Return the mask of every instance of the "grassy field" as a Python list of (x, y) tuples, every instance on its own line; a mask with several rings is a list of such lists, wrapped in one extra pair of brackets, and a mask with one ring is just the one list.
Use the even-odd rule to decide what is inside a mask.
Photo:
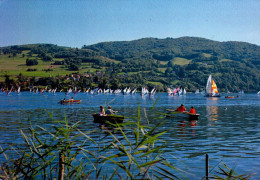
[[(22, 54), (26, 54), (29, 53), (26, 51), (21, 52), (23, 53), (14, 57), (10, 57), (7, 55), (0, 55), (0, 81), (4, 81), (4, 75), (16, 76), (20, 74), (21, 72), (24, 76), (39, 77), (44, 77), (55, 76), (59, 75), (64, 76), (69, 74), (78, 72), (84, 74), (82, 73), (88, 72), (92, 73), (100, 69), (91, 68), (91, 64), (87, 63), (82, 63), (82, 68), (78, 71), (70, 71), (65, 67), (62, 65), (52, 65), (53, 61), (44, 61), (39, 58), (38, 58), (36, 54), (33, 54), (32, 57), (22, 56)], [(27, 58), (32, 59), (38, 59), (38, 65), (30, 66), (26, 66), (26, 60)], [(63, 59), (56, 58), (53, 60), (58, 61), (62, 61)], [(37, 69), (37, 71), (26, 71), (29, 69)], [(50, 69), (50, 72), (45, 70)]]
[(206, 53), (202, 53), (203, 56), (207, 58), (209, 58), (213, 55)]
[(189, 63), (192, 61), (184, 58), (176, 57), (173, 59), (173, 64), (177, 65), (181, 65), (181, 66), (189, 64)]
[(160, 61), (160, 64), (165, 65), (169, 62), (167, 61)]
[(220, 62), (232, 62), (234, 60), (226, 59), (221, 59)]
[(163, 73), (165, 73), (165, 72), (167, 68), (159, 68), (159, 71)]
[(160, 82), (153, 81), (149, 81), (147, 82), (154, 85), (158, 85), (162, 86), (164, 85)]

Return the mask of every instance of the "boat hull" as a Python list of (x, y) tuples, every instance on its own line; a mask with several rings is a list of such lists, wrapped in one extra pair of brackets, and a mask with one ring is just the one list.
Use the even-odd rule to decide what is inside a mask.
[(180, 112), (173, 110), (167, 110), (169, 111), (167, 117), (174, 118), (188, 118), (190, 120), (198, 120), (198, 119), (200, 115), (201, 114), (194, 114), (187, 112)]
[(106, 122), (115, 123), (113, 124), (118, 123), (122, 123), (124, 119), (124, 116), (114, 115), (100, 116), (101, 115), (94, 113), (96, 114), (92, 114), (94, 119), (94, 122), (99, 123), (104, 123)]
[(235, 97), (233, 96), (225, 96), (225, 98), (232, 99)]
[(82, 100), (64, 100), (66, 101), (62, 100), (59, 102), (62, 104), (68, 104), (73, 103), (74, 104), (78, 104), (82, 102)]
[(214, 94), (216, 95), (210, 94), (205, 94), (205, 97), (221, 97), (221, 95), (219, 94)]

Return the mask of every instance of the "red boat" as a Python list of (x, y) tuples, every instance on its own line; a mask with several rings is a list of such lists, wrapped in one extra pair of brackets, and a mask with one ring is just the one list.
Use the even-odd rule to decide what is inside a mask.
[(225, 96), (225, 98), (229, 98), (230, 99), (234, 98), (234, 96)]
[(68, 103), (78, 104), (82, 102), (82, 100), (61, 100), (60, 103), (63, 104), (70, 104)]

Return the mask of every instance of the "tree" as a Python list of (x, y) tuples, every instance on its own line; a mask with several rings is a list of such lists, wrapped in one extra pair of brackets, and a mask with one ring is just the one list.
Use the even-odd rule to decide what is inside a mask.
[(37, 65), (38, 63), (37, 59), (27, 59), (26, 62), (27, 67), (28, 66)]
[(44, 61), (52, 61), (52, 56), (48, 55), (45, 55), (43, 58)]
[(77, 64), (71, 63), (69, 66), (69, 70), (76, 71), (80, 70), (79, 69), (79, 66), (75, 65)]

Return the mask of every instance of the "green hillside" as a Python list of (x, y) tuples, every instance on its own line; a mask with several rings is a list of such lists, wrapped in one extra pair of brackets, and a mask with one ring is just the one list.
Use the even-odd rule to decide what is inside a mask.
[(48, 86), (62, 88), (70, 86), (77, 86), (82, 89), (89, 87), (114, 88), (135, 87), (147, 86), (150, 88), (155, 87), (160, 90), (164, 90), (170, 86), (179, 86), (187, 88), (189, 91), (193, 91), (197, 88), (204, 89), (209, 74), (212, 74), (218, 86), (222, 92), (227, 90), (235, 92), (241, 90), (252, 92), (260, 91), (260, 46), (242, 42), (219, 42), (201, 38), (190, 37), (174, 38), (161, 39), (151, 38), (146, 38), (133, 41), (105, 42), (79, 48), (71, 48), (48, 44), (38, 44), (4, 47), (0, 48), (0, 81), (2, 87), (16, 86), (23, 84), (25, 88), (30, 85)]

